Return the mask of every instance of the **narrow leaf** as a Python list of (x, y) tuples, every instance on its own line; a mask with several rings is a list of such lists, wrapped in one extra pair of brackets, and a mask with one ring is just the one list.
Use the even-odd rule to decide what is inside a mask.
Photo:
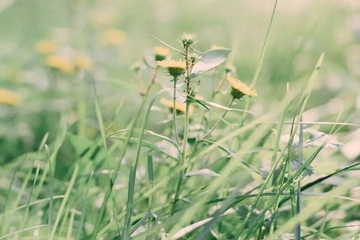
[(308, 130), (307, 128), (307, 132), (310, 133), (310, 139), (304, 143), (304, 146), (307, 147), (318, 147), (322, 146), (326, 148), (339, 148), (344, 144), (337, 140), (335, 136), (327, 134), (323, 132), (318, 131), (314, 129), (309, 128)]
[(220, 176), (217, 173), (209, 169), (204, 168), (206, 169), (197, 170), (189, 172), (185, 175), (186, 177), (197, 176), (215, 177)]

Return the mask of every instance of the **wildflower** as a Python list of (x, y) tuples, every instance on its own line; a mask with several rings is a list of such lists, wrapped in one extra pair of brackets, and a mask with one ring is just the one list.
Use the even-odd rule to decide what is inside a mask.
[(235, 98), (240, 99), (244, 96), (246, 95), (251, 96), (257, 96), (257, 91), (254, 89), (252, 89), (247, 85), (240, 80), (236, 78), (231, 76), (227, 76), (227, 79), (230, 84), (231, 88), (231, 95)]
[(183, 74), (186, 68), (186, 66), (185, 62), (181, 61), (182, 60), (177, 61), (173, 60), (165, 60), (157, 63), (159, 67), (160, 66), (168, 69), (169, 74), (175, 78)]
[(186, 49), (188, 47), (197, 41), (196, 39), (196, 35), (195, 34), (187, 33), (183, 33), (182, 35), (181, 33), (180, 40), (181, 42)]
[[(175, 104), (175, 109), (177, 114), (181, 114), (185, 113), (186, 109), (186, 104), (182, 102), (178, 101), (176, 101)], [(160, 101), (161, 104), (169, 108), (172, 113), (174, 106), (173, 100), (169, 100), (165, 98), (161, 98)], [(194, 109), (193, 106), (190, 105), (189, 110), (189, 114), (193, 114), (192, 113)]]
[(124, 32), (117, 29), (112, 29), (105, 31), (102, 35), (102, 39), (101, 39), (104, 44), (109, 45), (119, 45), (123, 42), (125, 38), (125, 34)]
[(51, 68), (61, 71), (61, 72), (69, 74), (69, 73), (73, 73), (75, 69), (73, 64), (71, 64), (69, 60), (60, 56), (52, 55), (45, 59), (45, 64)]
[(93, 64), (92, 60), (88, 57), (84, 55), (79, 55), (75, 57), (74, 61), (74, 65), (79, 68), (81, 69), (88, 70), (92, 69), (93, 65)]
[(54, 53), (57, 49), (57, 44), (51, 41), (45, 40), (41, 40), (43, 41), (39, 41), (36, 45), (36, 51), (41, 54), (49, 54)]
[(18, 105), (21, 101), (21, 99), (19, 95), (11, 91), (3, 89), (0, 88), (0, 104), (14, 105)]
[(165, 60), (169, 53), (169, 49), (162, 47), (155, 47), (154, 51), (155, 53), (155, 61), (161, 61)]

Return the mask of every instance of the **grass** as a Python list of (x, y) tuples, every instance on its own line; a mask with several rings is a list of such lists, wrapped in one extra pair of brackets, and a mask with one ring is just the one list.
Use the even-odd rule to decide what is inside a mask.
[[(0, 49), (0, 88), (5, 90), (0, 97), (0, 239), (356, 239), (360, 237), (358, 188), (359, 152), (349, 146), (357, 141), (359, 106), (358, 55), (358, 28), (353, 24), (360, 9), (354, 2), (312, 1), (304, 5), (291, 6), (282, 1), (244, 1), (233, 3), (188, 1), (182, 2), (88, 1), (36, 2), (16, 1), (0, 11), (0, 32), (4, 36)], [(154, 49), (157, 45), (168, 48), (172, 59), (185, 61), (183, 65), (169, 66), (155, 63)], [(228, 51), (219, 49), (191, 63), (191, 58), (210, 49), (212, 45), (220, 45), (232, 50), (225, 60)], [(226, 79), (230, 75), (248, 84), (244, 89), (232, 89)], [(42, 39), (55, 45), (55, 51), (44, 47), (42, 51), (34, 47)], [(200, 72), (211, 63), (227, 60), (198, 75), (192, 73), (193, 63)], [(28, 20), (25, 25), (16, 24), (19, 14)], [(56, 64), (50, 64), (48, 56), (58, 56)], [(171, 99), (171, 105), (162, 105), (162, 98)], [(180, 75), (169, 71), (171, 67), (180, 68)], [(180, 35), (185, 32), (195, 33), (197, 41), (193, 42), (193, 35)], [(28, 14), (28, 8), (39, 14)]]

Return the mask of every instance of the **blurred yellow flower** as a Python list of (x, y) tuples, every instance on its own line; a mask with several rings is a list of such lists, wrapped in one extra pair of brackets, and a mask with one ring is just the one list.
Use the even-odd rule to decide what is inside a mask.
[[(177, 114), (181, 114), (185, 113), (186, 109), (186, 104), (182, 102), (178, 101), (176, 101), (175, 104), (175, 109)], [(161, 104), (169, 108), (172, 113), (174, 105), (173, 103), (173, 100), (169, 100), (165, 98), (161, 98), (160, 101)], [(191, 105), (190, 104), (189, 110), (189, 114), (192, 114), (194, 110), (193, 106)]]
[(168, 69), (169, 74), (175, 78), (176, 78), (182, 74), (183, 74), (186, 68), (186, 66), (185, 62), (181, 61), (182, 60), (177, 61), (173, 60), (163, 60), (165, 61), (161, 61), (157, 62), (158, 66), (163, 67)]
[(113, 10), (110, 8), (106, 8), (104, 9), (99, 9), (95, 11), (92, 17), (91, 21), (93, 25), (93, 27), (97, 27), (97, 28), (109, 26), (113, 25), (116, 21), (117, 16), (118, 14), (115, 9)]
[(231, 76), (227, 76), (227, 79), (230, 84), (231, 88), (231, 95), (235, 98), (239, 99), (246, 95), (251, 96), (257, 96), (257, 92), (256, 90), (251, 88), (240, 80), (236, 78)]
[(57, 44), (54, 42), (46, 40), (41, 40), (43, 41), (39, 41), (36, 45), (36, 51), (41, 54), (49, 54), (54, 53), (57, 49)]
[(102, 43), (106, 45), (119, 45), (123, 42), (125, 38), (125, 34), (124, 32), (117, 29), (110, 29), (104, 32), (103, 33), (101, 37)]
[(75, 68), (73, 64), (67, 59), (59, 56), (53, 55), (49, 56), (45, 59), (45, 64), (51, 68), (61, 71), (61, 72), (69, 74), (74, 72)]
[(21, 97), (16, 93), (8, 90), (2, 89), (0, 87), (0, 104), (14, 105), (18, 105), (21, 101)]
[(228, 49), (224, 47), (219, 45), (212, 45), (211, 48), (211, 50), (222, 49)]
[(155, 53), (155, 61), (162, 61), (166, 59), (166, 58), (169, 54), (169, 49), (162, 47), (155, 47), (154, 51)]
[(84, 55), (79, 55), (75, 57), (74, 61), (74, 65), (78, 68), (86, 70), (91, 70), (93, 67), (93, 61), (88, 57)]

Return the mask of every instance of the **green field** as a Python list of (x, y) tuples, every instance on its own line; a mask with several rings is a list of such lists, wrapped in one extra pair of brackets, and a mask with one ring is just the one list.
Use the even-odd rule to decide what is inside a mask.
[(356, 0), (271, 1), (266, 0), (221, 1), (111, 0), (0, 0), (0, 239), (147, 239), (360, 239), (360, 113), (360, 2)]

